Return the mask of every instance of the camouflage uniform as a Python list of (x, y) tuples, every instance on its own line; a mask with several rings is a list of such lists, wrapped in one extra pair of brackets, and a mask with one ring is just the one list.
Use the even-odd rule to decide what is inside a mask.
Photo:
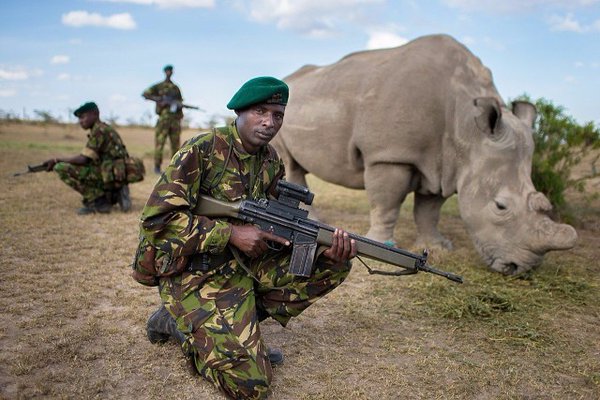
[[(85, 165), (76, 165), (65, 162), (59, 162), (55, 164), (53, 170), (57, 172), (61, 180), (78, 192), (82, 194), (84, 203), (89, 203), (98, 198), (111, 194), (122, 186), (127, 183), (125, 173), (125, 159), (128, 155), (125, 147), (119, 135), (114, 128), (99, 120), (92, 126), (88, 135), (88, 140), (81, 154), (93, 161)], [(107, 200), (111, 200), (110, 196)]]
[(295, 316), (340, 284), (350, 272), (350, 263), (336, 265), (324, 257), (319, 257), (309, 278), (296, 277), (288, 273), (290, 251), (268, 252), (256, 259), (242, 258), (254, 276), (249, 276), (235, 259), (214, 263), (205, 270), (190, 268), (198, 257), (207, 256), (219, 260), (225, 253), (231, 231), (230, 224), (241, 222), (233, 220), (214, 220), (189, 212), (196, 206), (200, 192), (220, 200), (235, 201), (246, 198), (265, 198), (274, 184), (283, 174), (283, 164), (271, 146), (263, 147), (255, 156), (245, 152), (234, 124), (228, 127), (216, 129), (211, 133), (198, 136), (185, 143), (157, 183), (143, 211), (141, 229), (142, 240), (138, 251), (142, 253), (155, 246), (157, 258), (163, 257), (159, 290), (162, 301), (177, 323), (178, 329), (186, 335), (183, 351), (191, 355), (199, 373), (232, 398), (260, 399), (267, 396), (272, 377), (272, 368), (269, 362), (267, 349), (261, 337), (259, 321), (270, 316), (284, 326)]
[[(154, 156), (155, 166), (159, 169), (162, 162), (163, 149), (168, 136), (172, 154), (173, 156), (180, 147), (181, 121), (183, 114), (181, 107), (177, 107), (176, 109), (172, 109), (168, 106), (160, 106), (157, 101), (155, 112), (159, 117), (155, 129), (155, 149)], [(161, 97), (166, 96), (181, 102), (183, 101), (179, 87), (171, 81), (164, 81), (150, 87), (144, 91), (143, 96)]]

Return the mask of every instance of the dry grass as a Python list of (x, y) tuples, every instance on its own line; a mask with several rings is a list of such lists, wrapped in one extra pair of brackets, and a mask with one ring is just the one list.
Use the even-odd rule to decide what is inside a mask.
[[(432, 254), (433, 265), (463, 275), (467, 283), (461, 285), (427, 274), (397, 278), (371, 276), (357, 263), (348, 280), (340, 288), (313, 306), (284, 329), (269, 321), (262, 324), (267, 343), (282, 348), (287, 357), (284, 365), (276, 369), (272, 399), (515, 399), (595, 399), (600, 397), (600, 274), (599, 204), (586, 205), (578, 246), (569, 252), (550, 253), (540, 269), (518, 280), (485, 271), (460, 221), (454, 198), (443, 209), (441, 231), (454, 240), (457, 251)], [(150, 171), (146, 180), (131, 187), (134, 205), (132, 213), (78, 217), (75, 213), (81, 199), (53, 174), (41, 173), (12, 178), (12, 173), (55, 155), (77, 153), (86, 139), (80, 127), (0, 125), (1, 205), (0, 318), (0, 398), (119, 399), (223, 399), (210, 385), (192, 375), (175, 345), (153, 346), (145, 339), (144, 322), (159, 302), (156, 291), (133, 282), (128, 269), (137, 242), (138, 216), (156, 178)], [(368, 224), (368, 204), (364, 193), (329, 185), (311, 177), (310, 182), (317, 195), (315, 203), (329, 223), (365, 234)], [(151, 164), (152, 130), (120, 128), (131, 154), (144, 155), (149, 168)], [(415, 237), (409, 201), (402, 209), (396, 237), (408, 249)]]

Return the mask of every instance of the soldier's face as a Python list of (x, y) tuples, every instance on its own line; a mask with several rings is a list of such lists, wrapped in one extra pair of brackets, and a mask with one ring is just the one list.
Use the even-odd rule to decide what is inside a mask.
[(266, 145), (273, 139), (280, 129), (283, 122), (285, 110), (285, 106), (274, 104), (256, 104), (245, 110), (236, 112), (238, 116), (236, 120), (236, 126), (245, 149), (248, 153), (253, 154), (257, 152), (261, 147)]
[(168, 69), (164, 70), (167, 80), (168, 79), (170, 79), (171, 75), (172, 77), (173, 71), (171, 69)]
[(88, 112), (81, 113), (78, 118), (79, 118), (79, 122), (80, 126), (84, 129), (90, 129), (98, 119), (99, 115), (97, 111), (86, 111)]

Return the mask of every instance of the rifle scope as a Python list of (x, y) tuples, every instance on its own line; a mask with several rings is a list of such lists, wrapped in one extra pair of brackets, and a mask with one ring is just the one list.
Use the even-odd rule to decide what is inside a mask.
[(306, 187), (283, 180), (279, 180), (277, 184), (276, 189), (279, 194), (279, 201), (292, 205), (297, 208), (299, 201), (307, 205), (311, 205), (314, 198), (314, 194), (307, 189)]

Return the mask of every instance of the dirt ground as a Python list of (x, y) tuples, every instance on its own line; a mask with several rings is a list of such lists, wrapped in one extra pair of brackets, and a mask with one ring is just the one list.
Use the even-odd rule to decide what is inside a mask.
[[(463, 286), (425, 273), (404, 277), (370, 276), (358, 262), (345, 283), (284, 328), (268, 320), (261, 325), (267, 344), (282, 349), (286, 357), (284, 365), (276, 368), (271, 399), (600, 399), (600, 201), (588, 205), (573, 197), (582, 222), (578, 226), (579, 242), (573, 250), (549, 253), (541, 267), (523, 278), (508, 278), (486, 270), (473, 247), (458, 214), (455, 198), (445, 204), (440, 224), (442, 232), (453, 240), (456, 251), (432, 253), (432, 265), (464, 276)], [(2, 123), (0, 133), (0, 221), (0, 399), (224, 399), (214, 388), (194, 375), (175, 344), (151, 345), (145, 337), (145, 321), (160, 302), (156, 290), (141, 286), (130, 278), (130, 266), (137, 242), (139, 214), (157, 177), (151, 172), (152, 129), (118, 128), (131, 154), (144, 156), (148, 173), (145, 181), (131, 186), (133, 210), (124, 214), (116, 209), (109, 215), (78, 216), (75, 212), (80, 205), (80, 196), (62, 183), (54, 173), (41, 172), (13, 178), (12, 174), (53, 156), (77, 154), (85, 142), (85, 133), (77, 126), (49, 126)], [(368, 229), (368, 205), (364, 192), (344, 189), (310, 178), (318, 207), (328, 222), (363, 235)], [(409, 249), (416, 235), (409, 200), (402, 210), (396, 234), (400, 244)], [(195, 132), (185, 132), (185, 139)]]

